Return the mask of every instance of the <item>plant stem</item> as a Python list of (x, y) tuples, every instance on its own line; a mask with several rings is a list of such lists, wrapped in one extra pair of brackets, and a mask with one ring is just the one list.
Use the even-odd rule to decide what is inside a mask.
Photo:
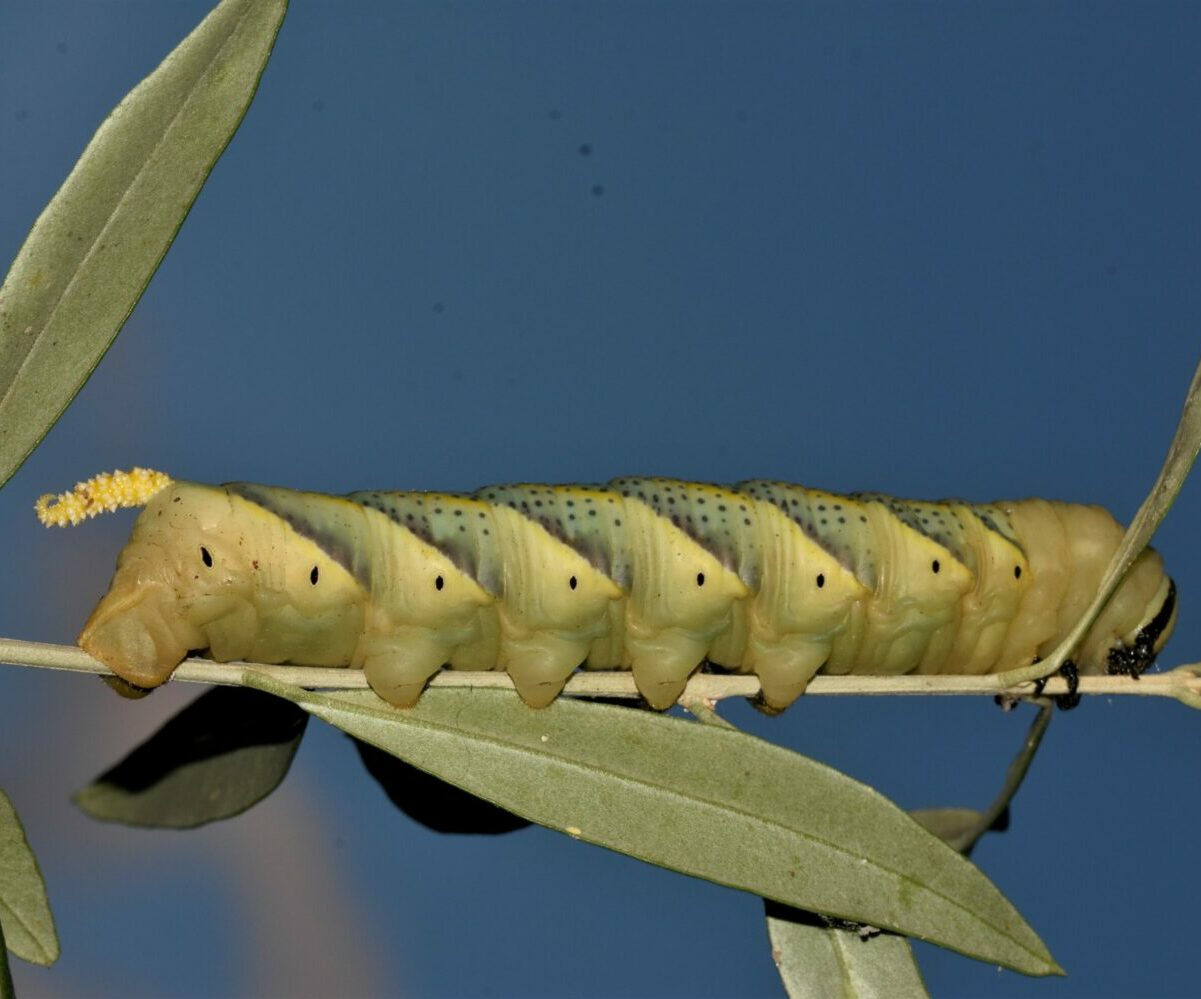
[(1033, 721), (1021, 748), (1008, 769), (1003, 787), (992, 804), (981, 816), (976, 826), (959, 841), (953, 844), (960, 852), (967, 854), (984, 834), (989, 831), (1009, 806), (1024, 779), (1045, 734), (1053, 713), (1051, 702), (1046, 702), (1039, 708), (1039, 712)]
[[(1034, 695), (1033, 683), (1025, 683), (999, 692), (989, 676), (923, 675), (885, 676), (818, 676), (810, 683), (805, 695), (1005, 695), (1020, 699)], [(311, 689), (366, 689), (368, 685), (362, 670), (220, 662), (194, 658), (185, 660), (173, 673), (173, 680), (239, 686), (242, 671), (249, 668), (286, 683)], [(1079, 682), (1079, 694), (1112, 696), (1123, 695), (1173, 697), (1190, 706), (1201, 708), (1201, 666), (1193, 665), (1162, 673), (1151, 673), (1136, 679), (1123, 676), (1083, 676)], [(0, 638), (0, 663), (29, 667), (108, 675), (107, 668), (76, 647)], [(690, 680), (683, 698), (715, 701), (731, 697), (754, 697), (760, 690), (756, 676), (699, 673)], [(582, 671), (570, 678), (565, 693), (582, 696), (639, 697), (629, 671)], [(434, 676), (430, 686), (514, 689), (507, 674), (497, 671), (443, 671)], [(1046, 683), (1045, 696), (1067, 693), (1065, 680), (1055, 676)]]

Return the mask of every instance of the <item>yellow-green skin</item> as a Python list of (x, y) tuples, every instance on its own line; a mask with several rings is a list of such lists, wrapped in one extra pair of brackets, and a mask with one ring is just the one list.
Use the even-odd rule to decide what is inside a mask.
[[(670, 707), (702, 661), (759, 676), (766, 706), (780, 710), (800, 695), (814, 674), (989, 673), (1024, 665), (1055, 648), (1090, 600), (1123, 531), (1101, 508), (1033, 500), (980, 505), (914, 502), (867, 494), (840, 496), (784, 483), (752, 482), (729, 488), (659, 479), (626, 478), (601, 487), (520, 485), (484, 488), (472, 496), (431, 493), (362, 492), (340, 497), (246, 484), (211, 486), (177, 481), (153, 498), (139, 517), (109, 590), (84, 627), (79, 644), (128, 682), (145, 689), (163, 683), (190, 650), (206, 650), (216, 659), (362, 668), (379, 696), (398, 706), (412, 705), (439, 668), (507, 670), (527, 704), (550, 704), (576, 667), (632, 669), (637, 686), (652, 707)], [(1144, 668), (1170, 635), (1175, 616), (1174, 591), (1155, 552), (1144, 552), (1079, 649), (1080, 672), (1105, 672), (1113, 650), (1141, 649), (1135, 670)]]

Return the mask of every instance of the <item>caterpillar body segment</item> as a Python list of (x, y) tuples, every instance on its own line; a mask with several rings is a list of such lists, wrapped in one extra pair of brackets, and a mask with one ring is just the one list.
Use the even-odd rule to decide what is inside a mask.
[[(206, 649), (217, 660), (245, 658), (269, 662), (297, 661), (309, 665), (347, 665), (363, 629), (366, 604), (364, 587), (347, 567), (340, 549), (326, 550), (316, 539), (300, 533), (283, 517), (227, 488), (172, 482), (148, 502), (120, 556), (110, 590), (87, 621), (79, 639), (80, 646), (134, 686), (151, 687), (161, 684), (190, 650)], [(331, 498), (323, 498), (326, 510), (338, 504)], [(344, 523), (358, 524), (358, 511)], [(305, 494), (295, 494), (298, 508)]]
[[(642, 696), (657, 709), (671, 705), (702, 662), (759, 676), (765, 706), (779, 710), (794, 701), (815, 674), (988, 673), (1024, 665), (1055, 648), (1090, 600), (1123, 531), (1101, 508), (1033, 500), (985, 504), (907, 501), (874, 494), (843, 496), (776, 482), (756, 481), (725, 487), (649, 478), (623, 478), (603, 486), (505, 485), (473, 493), (360, 492), (340, 497), (241, 483), (218, 486), (168, 481), (145, 501), (108, 592), (84, 626), (80, 646), (136, 687), (158, 686), (190, 651), (206, 650), (216, 659), (360, 668), (382, 698), (410, 706), (439, 668), (507, 670), (526, 703), (539, 707), (553, 701), (576, 668), (631, 669)], [(1150, 665), (1175, 624), (1175, 591), (1155, 551), (1143, 553), (1078, 650), (1080, 672), (1140, 672)], [(78, 519), (64, 501), (60, 519)]]

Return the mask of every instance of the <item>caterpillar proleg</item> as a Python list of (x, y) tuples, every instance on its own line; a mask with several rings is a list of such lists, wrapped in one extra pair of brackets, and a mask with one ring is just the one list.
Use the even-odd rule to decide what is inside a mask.
[[(214, 659), (362, 668), (375, 692), (394, 705), (411, 706), (438, 669), (506, 669), (524, 700), (534, 707), (551, 703), (577, 668), (630, 669), (643, 698), (658, 710), (672, 705), (701, 663), (758, 676), (766, 706), (781, 710), (798, 697), (815, 674), (991, 673), (1027, 664), (1057, 646), (1090, 600), (1123, 531), (1103, 508), (1035, 499), (990, 503), (908, 501), (870, 493), (843, 496), (785, 483), (754, 480), (727, 487), (655, 478), (619, 478), (605, 485), (503, 485), (465, 494), (367, 491), (335, 496), (243, 483), (204, 486), (139, 469), (98, 477), (65, 495), (38, 500), (43, 523), (68, 523), (117, 506), (145, 505), (121, 554), (111, 586), (82, 629), (78, 644), (128, 683), (146, 689), (162, 684), (189, 651), (206, 650)], [(1146, 550), (1081, 644), (1075, 662), (1081, 673), (1142, 673), (1172, 633), (1176, 613), (1175, 589), (1157, 553)]]

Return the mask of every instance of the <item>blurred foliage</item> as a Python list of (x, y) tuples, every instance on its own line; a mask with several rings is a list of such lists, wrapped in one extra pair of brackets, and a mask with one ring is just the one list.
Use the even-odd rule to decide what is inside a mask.
[(59, 943), (43, 879), (19, 818), (7, 795), (0, 791), (0, 926), (9, 951), (25, 960), (42, 965), (51, 965), (59, 956)]

